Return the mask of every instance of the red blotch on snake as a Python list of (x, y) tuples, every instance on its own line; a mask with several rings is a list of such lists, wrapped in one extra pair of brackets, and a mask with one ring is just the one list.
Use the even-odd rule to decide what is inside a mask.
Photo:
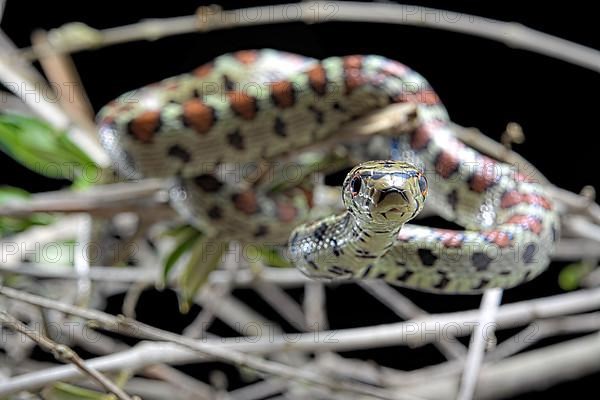
[(272, 84), (271, 87), (271, 95), (274, 102), (278, 107), (283, 108), (287, 108), (293, 106), (295, 102), (295, 91), (294, 87), (292, 83), (288, 81), (280, 81)]
[(257, 60), (258, 56), (258, 55), (257, 51), (253, 50), (244, 50), (236, 52), (233, 55), (238, 61), (244, 64), (249, 64), (253, 63)]
[(184, 123), (194, 129), (198, 134), (205, 134), (208, 132), (215, 122), (214, 111), (212, 107), (208, 106), (198, 99), (187, 100), (183, 105), (183, 115)]
[(518, 225), (536, 234), (540, 234), (542, 230), (542, 225), (541, 221), (537, 218), (527, 215), (518, 214), (511, 217), (507, 220), (506, 224), (511, 224)]
[(307, 71), (307, 74), (309, 79), (309, 83), (311, 87), (317, 94), (322, 95), (326, 94), (327, 84), (327, 79), (326, 72), (322, 65), (319, 64)]
[(239, 91), (233, 91), (227, 93), (231, 108), (234, 112), (242, 118), (246, 120), (250, 120), (254, 119), (257, 113), (257, 107), (255, 98), (243, 92)]
[(130, 122), (129, 128), (132, 134), (139, 140), (144, 143), (147, 143), (152, 141), (154, 135), (160, 126), (160, 111), (146, 111), (141, 114)]

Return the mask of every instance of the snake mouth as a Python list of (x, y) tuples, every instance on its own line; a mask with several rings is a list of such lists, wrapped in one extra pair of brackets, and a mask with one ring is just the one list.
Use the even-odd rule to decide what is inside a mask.
[(400, 221), (405, 219), (405, 217), (409, 211), (406, 207), (396, 205), (392, 205), (383, 209), (379, 210), (379, 215), (389, 222), (395, 221)]
[(400, 209), (402, 208), (395, 207), (393, 207), (388, 210), (384, 212), (387, 213), (404, 213), (404, 210)]
[(376, 208), (379, 213), (384, 214), (394, 214), (394, 215), (406, 213), (408, 209), (409, 199), (407, 195), (404, 190), (396, 188), (392, 188), (381, 192), (381, 193), (376, 202)]

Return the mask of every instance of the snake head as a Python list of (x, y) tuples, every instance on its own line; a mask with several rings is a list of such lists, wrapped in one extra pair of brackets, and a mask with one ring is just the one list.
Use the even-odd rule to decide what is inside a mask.
[(427, 194), (427, 181), (421, 170), (411, 164), (405, 162), (385, 160), (387, 161), (370, 161), (360, 164), (352, 169), (347, 175), (343, 185), (343, 201), (349, 212), (362, 221), (374, 223), (400, 225), (415, 217), (422, 210)]

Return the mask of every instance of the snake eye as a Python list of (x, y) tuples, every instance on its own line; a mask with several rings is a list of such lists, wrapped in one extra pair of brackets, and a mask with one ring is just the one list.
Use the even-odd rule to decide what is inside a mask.
[(427, 180), (423, 174), (420, 174), (418, 179), (419, 187), (420, 190), (422, 195), (425, 196), (427, 195), (428, 187), (428, 185)]
[(356, 176), (352, 178), (350, 185), (351, 193), (352, 197), (354, 197), (358, 194), (360, 190), (362, 185), (362, 181), (360, 177)]

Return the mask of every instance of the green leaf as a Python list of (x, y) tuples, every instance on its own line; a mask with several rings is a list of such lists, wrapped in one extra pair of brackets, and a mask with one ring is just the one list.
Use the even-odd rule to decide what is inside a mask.
[[(21, 232), (32, 226), (41, 225), (47, 225), (53, 222), (54, 218), (50, 214), (42, 213), (36, 213), (23, 217), (0, 217), (0, 236)], [(8, 186), (0, 186), (0, 205), (5, 204), (11, 201), (26, 201), (31, 195), (30, 193), (19, 188)]]
[(229, 247), (229, 243), (216, 240), (206, 240), (209, 238), (204, 238), (197, 242), (191, 250), (190, 258), (187, 262), (185, 267), (179, 277), (179, 287), (181, 291), (180, 307), (181, 313), (187, 313), (194, 298), (199, 289), (205, 284), (210, 273), (217, 268), (222, 257)]
[(192, 248), (195, 243), (202, 237), (202, 233), (188, 226), (187, 229), (183, 229), (177, 233), (179, 238), (173, 250), (167, 256), (163, 269), (162, 280), (162, 284), (165, 285), (167, 281), (170, 272), (180, 258)]
[(199, 232), (196, 228), (188, 224), (179, 224), (172, 227), (171, 227), (162, 232), (162, 236), (171, 237), (176, 237), (186, 233), (190, 231), (191, 230), (195, 230)]
[(100, 176), (99, 169), (86, 153), (74, 144), (68, 137), (65, 132), (58, 131), (47, 124), (35, 118), (13, 114), (1, 114), (0, 119), (0, 150), (4, 152), (26, 167), (42, 175), (52, 178), (74, 180), (84, 178), (93, 179)]
[(106, 400), (113, 399), (114, 396), (105, 393), (83, 388), (68, 383), (58, 382), (42, 391), (43, 398), (46, 400)]
[(259, 261), (264, 265), (273, 267), (282, 268), (288, 268), (292, 266), (279, 252), (276, 248), (267, 246), (249, 246), (246, 251), (246, 255), (247, 259), (255, 262)]
[(561, 270), (559, 274), (558, 281), (560, 288), (566, 291), (571, 291), (576, 289), (580, 286), (583, 279), (593, 270), (594, 266), (588, 262), (582, 261), (576, 263), (570, 264), (566, 266)]
[(20, 188), (9, 186), (0, 186), (0, 205), (9, 201), (27, 199), (32, 195), (28, 192)]

